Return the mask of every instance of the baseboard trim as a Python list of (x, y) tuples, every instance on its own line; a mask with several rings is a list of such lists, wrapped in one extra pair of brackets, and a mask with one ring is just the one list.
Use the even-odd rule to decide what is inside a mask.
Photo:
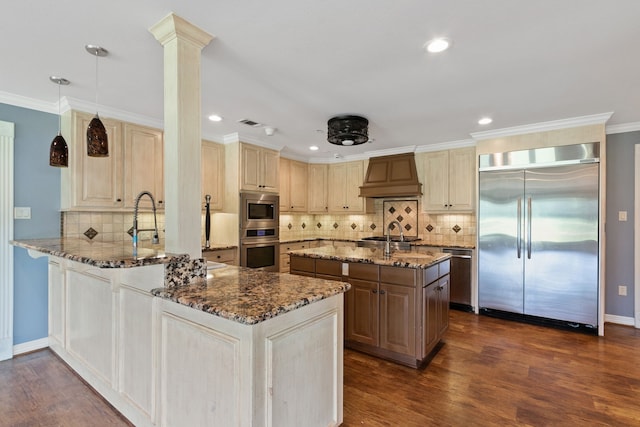
[(39, 339), (19, 344), (13, 346), (13, 354), (14, 356), (45, 348), (49, 346), (49, 341), (48, 337)]
[(621, 316), (615, 315), (605, 314), (605, 323), (612, 323), (629, 326), (635, 326), (635, 319), (632, 317)]

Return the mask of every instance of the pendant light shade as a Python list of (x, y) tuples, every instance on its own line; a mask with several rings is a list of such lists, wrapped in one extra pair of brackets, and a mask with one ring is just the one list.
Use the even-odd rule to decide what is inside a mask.
[(108, 138), (106, 130), (97, 113), (96, 114), (89, 124), (87, 130), (87, 154), (91, 157), (108, 157), (109, 153), (108, 148)]
[[(97, 111), (95, 116), (91, 121), (87, 129), (87, 154), (91, 157), (106, 157), (109, 155), (108, 144), (108, 136), (105, 128), (99, 117)], [(96, 100), (95, 98), (96, 110), (98, 105), (98, 57), (103, 57), (108, 55), (108, 51), (100, 46), (90, 45), (86, 45), (85, 48), (87, 52), (95, 56), (96, 60)]]
[(50, 80), (54, 83), (58, 84), (58, 105), (59, 127), (58, 133), (51, 143), (49, 157), (49, 165), (55, 167), (68, 167), (68, 147), (66, 142), (61, 133), (61, 122), (60, 105), (61, 101), (60, 96), (60, 86), (70, 84), (69, 80), (60, 77), (50, 76)]

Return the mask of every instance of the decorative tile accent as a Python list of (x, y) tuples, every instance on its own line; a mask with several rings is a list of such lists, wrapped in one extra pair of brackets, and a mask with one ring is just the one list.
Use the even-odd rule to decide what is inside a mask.
[(304, 230), (306, 228), (306, 224), (304, 223), (302, 223), (301, 226)]
[(433, 231), (434, 227), (430, 224), (428, 224), (426, 228), (429, 232)]
[(316, 226), (319, 230), (322, 226), (322, 225), (319, 221), (316, 225)]
[(335, 223), (333, 225), (334, 230), (335, 228), (336, 230), (339, 226), (339, 224)]
[[(385, 231), (389, 223), (395, 220), (399, 222), (404, 230), (405, 237), (418, 237), (418, 220), (419, 216), (417, 200), (390, 200), (388, 201), (383, 201), (383, 226)], [(391, 229), (394, 230), (398, 233), (397, 226)], [(400, 214), (404, 211), (404, 215)]]
[(293, 227), (293, 226), (290, 222), (287, 226), (287, 227), (290, 231)]
[(91, 227), (89, 227), (83, 234), (90, 239), (92, 239), (96, 237), (99, 233), (94, 229)]
[(370, 226), (371, 231), (372, 230), (375, 230), (377, 228), (375, 224), (373, 222)]
[(132, 238), (133, 236), (133, 227), (132, 227), (127, 230), (127, 234), (129, 234)]
[(456, 224), (452, 229), (455, 233), (458, 233), (461, 229), (461, 227)]
[(355, 223), (352, 223), (350, 227), (353, 229), (351, 230), (356, 230), (357, 226)]

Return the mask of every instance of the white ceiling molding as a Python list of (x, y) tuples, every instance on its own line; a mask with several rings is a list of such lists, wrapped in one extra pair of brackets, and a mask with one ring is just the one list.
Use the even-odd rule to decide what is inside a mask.
[(0, 91), (0, 103), (2, 103), (15, 106), (54, 114), (58, 115), (57, 102), (58, 101), (51, 103), (6, 92)]
[(612, 116), (613, 112), (604, 113), (551, 121), (525, 125), (472, 133), (471, 134), (475, 141), (517, 135), (548, 131), (605, 123)]
[(418, 146), (415, 151), (416, 153), (440, 151), (460, 148), (475, 147), (476, 141), (472, 139), (464, 139), (466, 140), (461, 140), (446, 142)]
[(376, 157), (408, 153), (417, 151), (415, 145), (410, 146), (406, 146), (388, 149), (384, 149), (371, 151), (366, 151), (364, 154), (368, 157)]
[(277, 144), (267, 143), (261, 140), (243, 135), (241, 136), (239, 132), (235, 132), (230, 134), (224, 135), (223, 140), (223, 144), (228, 144), (236, 142), (242, 142), (247, 143), (265, 148), (273, 150), (280, 151), (286, 146)]
[(624, 133), (629, 132), (640, 131), (640, 122), (635, 122), (631, 123), (614, 125), (610, 125), (606, 126), (606, 134), (611, 134)]
[(92, 114), (98, 113), (101, 117), (110, 118), (159, 129), (164, 129), (164, 121), (156, 119), (146, 116), (133, 113), (123, 110), (102, 105), (96, 106), (95, 102), (90, 102), (70, 97), (66, 97), (67, 103), (71, 109), (86, 112)]

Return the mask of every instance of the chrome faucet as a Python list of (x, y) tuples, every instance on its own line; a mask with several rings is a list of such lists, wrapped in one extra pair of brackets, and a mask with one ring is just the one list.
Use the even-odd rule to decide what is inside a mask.
[(400, 233), (400, 241), (402, 242), (404, 241), (404, 237), (402, 229), (402, 227), (399, 221), (395, 220), (393, 220), (388, 224), (386, 234), (386, 240), (384, 254), (385, 256), (389, 256), (391, 255), (390, 242), (391, 242), (390, 237), (390, 232), (393, 225), (397, 225), (398, 228)]
[[(157, 224), (156, 207), (154, 199), (152, 194), (148, 191), (142, 191), (136, 196), (134, 208), (133, 229), (133, 255), (137, 256), (138, 233), (142, 231), (154, 231), (152, 242), (152, 244), (159, 244), (159, 236)], [(152, 204), (154, 219), (155, 229), (138, 229), (138, 209), (140, 200), (146, 194), (150, 199)]]

